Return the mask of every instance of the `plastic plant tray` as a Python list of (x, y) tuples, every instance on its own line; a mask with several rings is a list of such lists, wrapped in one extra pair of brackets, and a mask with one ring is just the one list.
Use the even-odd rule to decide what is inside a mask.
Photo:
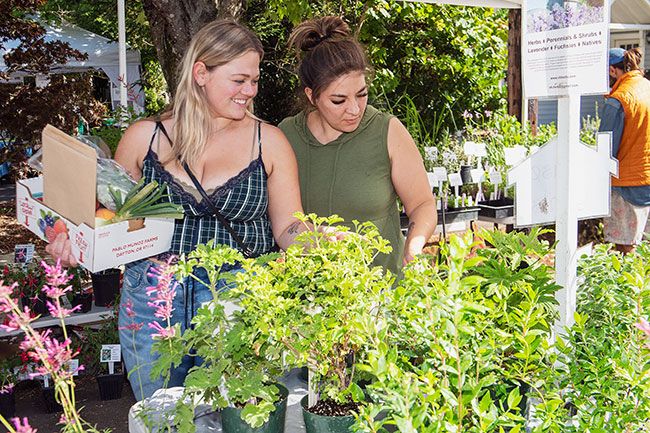
[(514, 214), (514, 203), (513, 199), (509, 198), (503, 198), (503, 199), (479, 202), (478, 204), (479, 208), (479, 214), (486, 217), (498, 219), (512, 217)]

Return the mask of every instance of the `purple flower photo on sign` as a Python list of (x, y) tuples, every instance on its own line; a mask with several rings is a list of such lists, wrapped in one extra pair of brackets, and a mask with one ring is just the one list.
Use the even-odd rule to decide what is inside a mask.
[(530, 33), (535, 33), (597, 23), (602, 22), (604, 17), (604, 0), (543, 0), (546, 4), (540, 4), (540, 0), (534, 1), (536, 6), (544, 6), (529, 9), (527, 16), (527, 31)]

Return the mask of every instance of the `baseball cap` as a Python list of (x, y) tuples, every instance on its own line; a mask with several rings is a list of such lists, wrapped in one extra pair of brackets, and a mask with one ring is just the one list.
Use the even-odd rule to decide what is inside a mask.
[(611, 66), (623, 62), (624, 58), (625, 50), (621, 48), (613, 48), (609, 50), (609, 65)]

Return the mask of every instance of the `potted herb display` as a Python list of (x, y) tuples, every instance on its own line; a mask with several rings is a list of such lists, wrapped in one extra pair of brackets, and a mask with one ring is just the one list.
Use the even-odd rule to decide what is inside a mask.
[[(508, 235), (498, 232), (481, 234), (495, 249), (473, 241), (472, 236), (451, 237), (449, 243), (442, 244), (439, 257), (434, 261), (427, 257), (418, 258), (404, 269), (404, 277), (390, 294), (386, 304), (386, 324), (378, 323), (374, 331), (380, 343), (369, 352), (367, 360), (360, 368), (375, 375), (376, 380), (366, 388), (373, 402), (361, 409), (357, 427), (364, 431), (382, 431), (391, 427), (406, 432), (524, 431), (527, 385), (538, 387), (551, 367), (549, 343), (550, 326), (556, 315), (554, 293), (559, 287), (552, 282), (553, 272), (543, 261), (549, 251), (549, 246), (537, 241), (538, 232), (529, 235), (519, 234)], [(386, 416), (379, 421), (375, 416), (382, 411)]]
[(391, 248), (371, 223), (354, 223), (354, 228), (343, 239), (336, 242), (328, 242), (321, 227), (339, 224), (341, 219), (337, 217), (322, 218), (300, 215), (300, 220), (315, 227), (296, 236), (297, 243), (288, 248), (284, 256), (263, 266), (249, 263), (244, 267), (246, 271), (237, 277), (238, 285), (230, 293), (239, 298), (241, 308), (256, 317), (253, 326), (258, 329), (261, 340), (271, 342), (286, 351), (285, 363), (297, 367), (306, 365), (313, 374), (310, 381), (311, 401), (306, 397), (301, 401), (307, 433), (348, 431), (354, 422), (353, 415), (365, 401), (364, 392), (356, 382), (356, 364), (364, 358), (367, 347), (374, 344), (370, 330), (381, 320), (383, 299), (394, 281), (393, 277), (372, 264), (376, 255), (389, 252)]
[(155, 343), (154, 348), (161, 355), (154, 365), (153, 374), (166, 374), (172, 365), (188, 354), (199, 357), (203, 362), (189, 371), (185, 381), (184, 396), (176, 412), (174, 421), (180, 431), (190, 431), (194, 424), (194, 404), (200, 400), (211, 403), (215, 408), (220, 408), (223, 431), (227, 433), (245, 433), (250, 432), (279, 433), (283, 431), (287, 402), (288, 390), (276, 381), (283, 371), (282, 352), (279, 347), (269, 343), (264, 333), (260, 333), (256, 320), (260, 314), (246, 309), (238, 309), (229, 314), (223, 303), (232, 297), (231, 292), (217, 292), (217, 282), (222, 278), (232, 278), (233, 274), (220, 272), (223, 266), (239, 262), (251, 267), (277, 256), (272, 255), (254, 260), (246, 260), (238, 251), (226, 246), (209, 244), (200, 246), (166, 272), (178, 273), (179, 277), (194, 277), (197, 269), (201, 268), (206, 270), (213, 299), (199, 308), (188, 329), (183, 334), (177, 324), (173, 332), (168, 332)]

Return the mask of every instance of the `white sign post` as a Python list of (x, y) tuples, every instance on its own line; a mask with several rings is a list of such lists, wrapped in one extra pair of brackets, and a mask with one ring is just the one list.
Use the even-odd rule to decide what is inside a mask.
[[(557, 294), (561, 317), (554, 327), (555, 333), (563, 333), (565, 327), (573, 325), (576, 300), (577, 230), (578, 219), (599, 215), (585, 215), (594, 208), (580, 206), (581, 198), (587, 196), (597, 204), (607, 203), (607, 213), (609, 213), (609, 175), (611, 171), (611, 161), (603, 155), (603, 141), (599, 139), (598, 161), (609, 167), (598, 172), (598, 167), (588, 166), (581, 156), (586, 154), (579, 141), (580, 125), (580, 94), (604, 94), (607, 90), (607, 58), (609, 26), (609, 2), (564, 2), (557, 4), (543, 0), (528, 0), (523, 3), (522, 59), (524, 82), (524, 94), (528, 97), (558, 97), (558, 137), (520, 164), (541, 169), (540, 176), (553, 172), (554, 187), (549, 188), (549, 182), (538, 182), (525, 185), (524, 176), (519, 166), (509, 172), (509, 181), (517, 182), (516, 217), (518, 226), (524, 222), (526, 212), (518, 213), (521, 207), (529, 208), (530, 223), (538, 223), (540, 212), (556, 223), (556, 282), (563, 287)], [(607, 178), (607, 187), (597, 184), (586, 184), (580, 181), (593, 176), (599, 179)], [(555, 155), (554, 163), (534, 167), (548, 154)], [(548, 194), (539, 203), (532, 199), (540, 189)]]

